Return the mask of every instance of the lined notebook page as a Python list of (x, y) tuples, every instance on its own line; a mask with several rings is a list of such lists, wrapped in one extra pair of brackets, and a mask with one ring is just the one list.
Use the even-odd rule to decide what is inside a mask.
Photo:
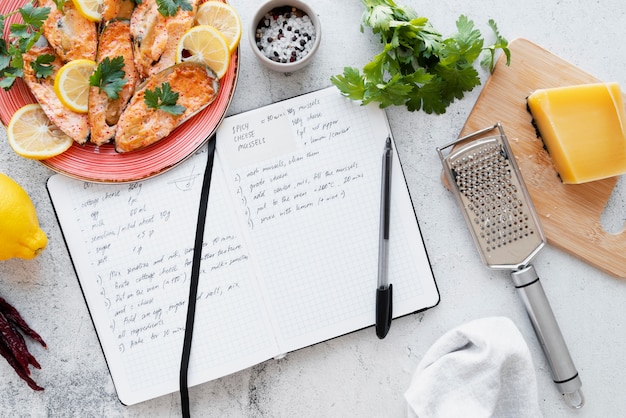
[[(58, 175), (51, 176), (48, 186), (72, 259), (120, 400), (128, 405), (178, 390), (178, 378), (187, 306), (196, 222), (202, 178), (207, 156), (204, 150), (180, 166), (155, 178), (138, 183), (115, 185), (86, 183)], [(272, 357), (278, 352), (259, 298), (255, 274), (250, 268), (250, 255), (228, 208), (220, 170), (217, 162), (209, 203), (190, 366), (189, 383), (195, 385), (251, 366)]]
[[(242, 224), (246, 225), (246, 236), (261, 279), (261, 287), (276, 328), (281, 349), (287, 352), (374, 324), (375, 291), (377, 284), (381, 176), (384, 142), (390, 134), (385, 112), (374, 105), (364, 106), (344, 98), (333, 87), (227, 118), (218, 131), (217, 149)], [(396, 153), (392, 184), (390, 259), (390, 279), (394, 287), (394, 317), (436, 305), (438, 295), (400, 165)]]

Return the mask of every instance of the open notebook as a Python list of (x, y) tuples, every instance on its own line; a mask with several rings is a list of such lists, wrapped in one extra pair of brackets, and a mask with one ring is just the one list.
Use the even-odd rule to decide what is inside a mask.
[[(382, 152), (390, 131), (385, 112), (374, 105), (363, 106), (342, 97), (334, 86), (224, 119), (217, 133), (217, 150), (208, 209), (193, 342), (189, 370), (190, 386), (227, 375), (280, 355), (375, 324)], [(198, 205), (207, 152), (206, 147), (176, 168), (146, 181), (124, 184), (93, 184), (57, 175), (50, 176), (48, 188), (87, 304), (120, 400), (125, 404), (133, 404), (179, 390), (178, 379)], [(436, 306), (439, 296), (402, 170), (395, 153), (392, 186), (390, 257), (390, 280), (394, 288), (394, 317)]]

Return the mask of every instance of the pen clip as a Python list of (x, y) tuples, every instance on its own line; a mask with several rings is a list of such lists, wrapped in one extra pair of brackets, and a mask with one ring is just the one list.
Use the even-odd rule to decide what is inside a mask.
[(387, 334), (390, 328), (392, 319), (392, 284), (389, 284), (389, 286), (385, 288), (378, 288), (376, 294), (376, 333), (379, 339), (383, 339)]
[(382, 224), (382, 228), (383, 237), (385, 240), (389, 239), (390, 217), (391, 205), (392, 161), (393, 158), (390, 138), (388, 137), (383, 158), (383, 172), (381, 206), (381, 210), (383, 215)]

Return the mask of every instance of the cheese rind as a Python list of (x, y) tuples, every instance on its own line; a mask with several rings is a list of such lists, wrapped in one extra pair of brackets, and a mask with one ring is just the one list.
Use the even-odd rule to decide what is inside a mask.
[(528, 97), (527, 104), (546, 148), (563, 183), (570, 184), (578, 184), (616, 176), (626, 173), (626, 116), (621, 89), (618, 83), (596, 83), (590, 84), (537, 90)]

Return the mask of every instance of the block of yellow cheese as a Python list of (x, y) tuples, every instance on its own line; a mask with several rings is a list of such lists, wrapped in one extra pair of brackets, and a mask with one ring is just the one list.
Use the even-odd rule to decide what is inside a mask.
[(598, 83), (536, 90), (527, 99), (528, 106), (540, 135), (563, 183), (570, 184), (578, 184), (616, 176), (626, 173), (626, 118), (622, 94), (619, 83)]

